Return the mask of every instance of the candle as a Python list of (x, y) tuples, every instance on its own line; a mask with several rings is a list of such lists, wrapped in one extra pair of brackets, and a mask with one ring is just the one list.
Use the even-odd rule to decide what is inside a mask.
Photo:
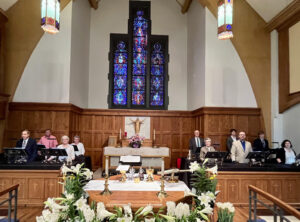
[(154, 131), (153, 139), (155, 142), (155, 128)]
[(161, 157), (161, 168), (162, 176), (164, 176), (164, 157)]
[(109, 158), (107, 155), (105, 158), (105, 173), (108, 177), (109, 169), (109, 165), (108, 167), (109, 163)]
[(119, 139), (121, 140), (122, 138), (122, 131), (120, 127)]

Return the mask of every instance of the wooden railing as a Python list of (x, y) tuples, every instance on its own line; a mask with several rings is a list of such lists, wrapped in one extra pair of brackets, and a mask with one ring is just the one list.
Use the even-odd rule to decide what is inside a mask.
[(8, 198), (0, 202), (0, 206), (7, 202), (8, 202), (8, 222), (9, 222), (13, 221), (11, 219), (12, 201), (14, 198), (14, 218), (13, 220), (14, 222), (17, 221), (17, 204), (18, 190), (19, 184), (12, 186), (2, 191), (0, 191), (0, 197), (4, 195), (9, 194)]
[[(276, 222), (278, 216), (280, 217), (280, 221), (289, 221), (284, 215), (286, 214), (291, 215), (297, 218), (298, 219), (300, 219), (300, 213), (298, 210), (287, 204), (281, 200), (270, 194), (252, 185), (249, 185), (249, 221), (252, 221), (252, 213), (254, 217), (254, 221), (258, 220), (257, 219), (257, 203), (259, 203), (268, 209), (273, 212), (274, 220)], [(272, 205), (265, 203), (257, 198), (257, 194), (269, 201), (272, 202)], [(253, 214), (252, 211), (252, 205), (253, 207)], [(253, 205), (252, 203), (253, 200)]]

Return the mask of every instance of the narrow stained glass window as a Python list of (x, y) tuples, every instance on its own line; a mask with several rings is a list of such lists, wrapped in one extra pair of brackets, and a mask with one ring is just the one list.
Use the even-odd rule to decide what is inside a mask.
[(153, 47), (152, 53), (151, 56), (151, 82), (150, 105), (153, 106), (163, 106), (164, 104), (164, 75), (164, 54), (162, 50), (162, 47), (160, 43), (155, 43)]
[(117, 48), (114, 53), (114, 60), (113, 58), (114, 63), (113, 68), (114, 72), (113, 74), (114, 78), (113, 83), (113, 92), (114, 90), (113, 97), (113, 104), (116, 105), (123, 106), (127, 105), (127, 70), (128, 52), (127, 52), (125, 43), (123, 41), (119, 41), (117, 44)]
[(146, 89), (146, 80), (144, 76), (146, 74), (147, 56), (147, 45), (148, 41), (147, 37), (148, 21), (144, 17), (144, 11), (138, 10), (134, 19), (133, 26), (133, 58), (132, 81), (132, 105), (145, 105)]

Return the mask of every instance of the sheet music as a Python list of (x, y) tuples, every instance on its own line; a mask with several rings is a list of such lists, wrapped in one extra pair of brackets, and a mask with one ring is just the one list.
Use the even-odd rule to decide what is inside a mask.
[(121, 156), (120, 159), (121, 162), (130, 163), (137, 163), (141, 162), (141, 157), (139, 156), (131, 156), (127, 155), (129, 156)]
[(116, 170), (117, 171), (128, 171), (130, 167), (130, 165), (119, 165)]

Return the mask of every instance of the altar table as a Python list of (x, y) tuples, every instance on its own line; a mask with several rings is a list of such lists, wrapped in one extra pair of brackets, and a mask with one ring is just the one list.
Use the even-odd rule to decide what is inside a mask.
[(89, 195), (89, 202), (103, 202), (108, 210), (113, 211), (114, 206), (118, 206), (121, 207), (130, 203), (134, 212), (141, 207), (151, 204), (156, 212), (159, 208), (166, 207), (166, 201), (173, 201), (177, 203), (182, 202), (189, 202), (191, 198), (189, 197), (184, 197), (184, 190), (189, 189), (183, 182), (176, 184), (166, 183), (166, 191), (168, 195), (167, 197), (162, 199), (158, 198), (156, 194), (160, 189), (159, 176), (154, 176), (155, 182), (142, 182), (138, 184), (134, 184), (134, 182), (127, 182), (123, 183), (119, 182), (120, 175), (110, 177), (109, 183), (109, 188), (112, 192), (112, 194), (108, 196), (103, 196), (99, 194), (103, 189), (104, 180), (98, 180), (90, 181), (88, 185), (85, 188), (85, 189)]
[(117, 167), (119, 163), (120, 156), (132, 155), (136, 155), (141, 156), (142, 166), (143, 167), (147, 167), (158, 168), (162, 170), (164, 170), (165, 166), (165, 158), (169, 158), (170, 156), (170, 151), (168, 147), (162, 147), (158, 148), (146, 147), (137, 148), (125, 147), (118, 148), (112, 147), (104, 147), (103, 159), (103, 163), (105, 163), (105, 167), (103, 167), (104, 169), (107, 174), (109, 169), (112, 169)]

